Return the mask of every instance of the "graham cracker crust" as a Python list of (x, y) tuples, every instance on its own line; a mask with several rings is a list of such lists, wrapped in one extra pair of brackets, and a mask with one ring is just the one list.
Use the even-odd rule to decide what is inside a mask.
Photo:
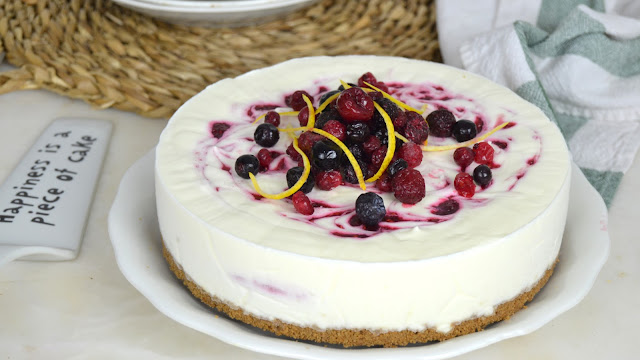
[(376, 332), (365, 329), (329, 329), (324, 331), (295, 325), (276, 320), (265, 320), (246, 313), (241, 309), (235, 309), (205, 291), (187, 277), (183, 270), (174, 260), (171, 254), (163, 244), (163, 254), (172, 272), (183, 282), (193, 295), (209, 306), (226, 314), (231, 318), (272, 333), (278, 336), (285, 336), (290, 338), (328, 344), (337, 344), (346, 347), (370, 347), (375, 346), (394, 347), (417, 343), (425, 343), (435, 341), (442, 341), (474, 332), (481, 331), (490, 324), (507, 319), (530, 302), (547, 282), (552, 274), (558, 259), (550, 267), (532, 289), (521, 294), (512, 300), (499, 305), (493, 315), (470, 319), (455, 325), (449, 333), (442, 333), (430, 328), (419, 332), (406, 330), (402, 331)]

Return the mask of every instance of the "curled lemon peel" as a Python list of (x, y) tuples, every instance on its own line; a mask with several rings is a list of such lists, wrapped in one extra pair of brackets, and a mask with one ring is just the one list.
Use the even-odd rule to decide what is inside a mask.
[[(288, 111), (284, 112), (278, 113), (279, 115), (284, 116), (289, 116), (298, 115), (299, 111)], [(257, 123), (260, 119), (263, 119), (266, 115), (268, 113), (264, 113), (257, 117), (252, 123), (253, 124)]]
[(395, 139), (397, 135), (394, 130), (393, 124), (389, 116), (380, 105), (374, 102), (375, 107), (381, 115), (385, 122), (388, 134), (388, 140), (387, 151), (384, 158), (382, 163), (378, 171), (370, 178), (365, 181), (370, 182), (375, 181), (380, 178), (385, 171), (392, 160), (395, 150), (396, 145)]
[(425, 111), (416, 109), (394, 98), (394, 97), (378, 88), (366, 82), (363, 83), (370, 87), (376, 91), (380, 92), (383, 96), (384, 97), (388, 99), (400, 107), (406, 110), (413, 111), (417, 113), (421, 114)]
[(480, 142), (484, 140), (499, 130), (505, 127), (510, 122), (505, 122), (480, 137), (469, 140), (465, 142), (453, 145), (435, 146), (422, 146), (422, 150), (427, 152), (444, 151), (470, 146), (476, 143)]
[(264, 192), (260, 187), (255, 176), (251, 173), (249, 173), (250, 179), (256, 191), (262, 196), (270, 199), (279, 200), (290, 196), (294, 194), (299, 190), (300, 190), (307, 180), (310, 173), (311, 167), (309, 160), (305, 153), (298, 147), (298, 142), (295, 137), (293, 140), (293, 146), (296, 151), (302, 156), (304, 166), (304, 170), (302, 175), (300, 178), (292, 187), (285, 191), (277, 194), (269, 194)]
[(315, 128), (310, 128), (306, 130), (314, 132), (323, 136), (329, 139), (341, 148), (347, 157), (353, 167), (357, 177), (359, 185), (362, 190), (366, 190), (366, 187), (362, 171), (357, 161), (354, 156), (344, 143), (337, 138), (331, 134), (323, 130)]
[(308, 122), (307, 127), (312, 128), (314, 127), (315, 123), (315, 111), (313, 105), (310, 100), (307, 96), (303, 94), (302, 96), (307, 106), (309, 113)]
[(410, 141), (405, 137), (399, 133), (398, 132), (394, 132), (395, 136), (396, 137), (402, 141), (406, 143)]
[(334, 100), (340, 95), (340, 93), (336, 93), (327, 98), (318, 108), (316, 111), (316, 113), (320, 113), (321, 112)]

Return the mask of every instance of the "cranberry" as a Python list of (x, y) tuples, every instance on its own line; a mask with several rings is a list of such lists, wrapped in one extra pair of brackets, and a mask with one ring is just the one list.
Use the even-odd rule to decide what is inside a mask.
[(389, 93), (389, 89), (387, 85), (383, 82), (376, 82), (374, 83), (369, 83), (371, 84), (380, 90), (388, 94)]
[(386, 172), (381, 175), (381, 176), (376, 182), (375, 187), (380, 190), (384, 192), (389, 192), (393, 191), (392, 184), (392, 178)]
[(381, 142), (380, 141), (376, 136), (370, 135), (363, 143), (363, 150), (367, 153), (369, 154), (376, 150), (381, 146)]
[(485, 142), (482, 142), (474, 144), (473, 149), (475, 153), (475, 161), (479, 164), (491, 164), (493, 161), (494, 153), (494, 149), (489, 143)]
[(403, 159), (407, 162), (409, 167), (414, 168), (421, 164), (423, 157), (423, 153), (421, 148), (418, 144), (411, 142), (406, 142), (408, 143), (403, 143), (398, 153), (398, 157)]
[(273, 160), (273, 157), (272, 152), (265, 148), (263, 148), (258, 152), (257, 157), (262, 168), (267, 169)]
[(299, 148), (306, 153), (310, 154), (311, 149), (315, 143), (324, 139), (324, 136), (315, 133), (310, 131), (306, 131), (299, 136), (298, 141)]
[(365, 83), (365, 82), (373, 85), (378, 82), (377, 81), (376, 77), (370, 72), (366, 72), (358, 79), (358, 83), (357, 83), (359, 87), (368, 87)]
[(372, 151), (371, 158), (371, 162), (374, 166), (379, 167), (380, 167), (383, 162), (387, 152), (387, 146), (383, 145), (373, 152)]
[(297, 191), (292, 197), (292, 201), (296, 211), (304, 215), (311, 215), (314, 213), (314, 209), (309, 198), (301, 191)]
[(428, 124), (425, 120), (421, 115), (415, 112), (411, 111), (406, 111), (407, 119), (407, 123), (404, 130), (405, 135), (407, 139), (414, 142), (420, 144), (427, 140), (429, 132), (429, 128)]
[(277, 127), (280, 125), (281, 115), (274, 111), (270, 111), (266, 113), (265, 117), (264, 122), (267, 123), (271, 124)]
[(394, 195), (400, 202), (408, 204), (415, 204), (422, 200), (425, 197), (426, 193), (425, 181), (421, 173), (417, 170), (411, 168), (407, 168), (398, 172), (392, 179), (392, 186)]
[(473, 150), (468, 147), (462, 147), (455, 150), (453, 156), (455, 163), (459, 165), (463, 172), (474, 160), (475, 155)]
[(225, 123), (216, 123), (212, 125), (211, 132), (214, 137), (218, 139), (222, 137), (222, 136), (230, 127), (230, 125)]
[(343, 119), (348, 122), (361, 121), (369, 121), (373, 116), (375, 108), (373, 99), (361, 89), (356, 87), (352, 87), (343, 91), (342, 92), (337, 99), (336, 106), (337, 109)]
[(308, 106), (301, 95), (305, 94), (313, 104), (314, 98), (305, 91), (299, 90), (293, 93), (285, 98), (286, 105), (291, 107), (295, 111), (299, 111)]
[(286, 152), (286, 154), (290, 156), (291, 159), (297, 162), (298, 161), (302, 160), (302, 157), (299, 152), (297, 152), (293, 146), (293, 144), (291, 144), (287, 147)]
[(327, 171), (319, 172), (316, 177), (315, 181), (318, 188), (322, 190), (328, 191), (341, 185), (342, 185), (343, 181), (342, 176), (340, 172), (336, 170)]
[(340, 122), (336, 120), (330, 120), (321, 128), (325, 131), (329, 133), (337, 138), (341, 141), (344, 141), (347, 137), (345, 125)]
[(442, 215), (440, 216), (453, 214), (459, 210), (460, 205), (456, 200), (452, 199), (448, 199), (444, 201), (433, 207), (432, 208), (431, 213), (437, 215)]
[(259, 171), (260, 163), (256, 156), (250, 154), (246, 154), (237, 158), (235, 165), (235, 170), (237, 174), (241, 177), (245, 179), (250, 179), (249, 173), (256, 175)]
[(452, 136), (452, 129), (456, 121), (455, 116), (448, 110), (444, 109), (440, 109), (430, 113), (426, 118), (426, 120), (429, 125), (431, 135), (444, 138)]
[(466, 173), (462, 172), (457, 174), (454, 180), (454, 187), (458, 193), (460, 195), (467, 198), (471, 198), (475, 193), (475, 185), (472, 176)]

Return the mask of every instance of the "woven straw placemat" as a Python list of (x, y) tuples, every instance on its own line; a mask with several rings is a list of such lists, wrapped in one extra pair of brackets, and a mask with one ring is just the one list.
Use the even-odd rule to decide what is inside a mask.
[(0, 73), (0, 94), (27, 89), (46, 89), (69, 97), (81, 99), (98, 108), (115, 108), (135, 112), (147, 117), (168, 118), (181, 104), (211, 83), (296, 57), (322, 55), (368, 54), (397, 56), (434, 61), (441, 61), (435, 23), (435, 2), (431, 0), (323, 0), (278, 20), (251, 27), (217, 29), (179, 26), (161, 22), (121, 7), (109, 1), (91, 0), (0, 0), (0, 52), (6, 52), (5, 60), (19, 68)]

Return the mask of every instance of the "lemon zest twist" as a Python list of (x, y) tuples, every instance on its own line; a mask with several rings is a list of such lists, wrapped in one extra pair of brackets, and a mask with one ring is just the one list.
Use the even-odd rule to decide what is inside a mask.
[[(406, 104), (401, 101), (394, 98), (394, 97), (378, 88), (366, 82), (363, 83), (366, 84), (366, 85), (379, 92), (386, 98), (393, 102), (397, 105), (406, 110), (413, 111), (417, 113), (421, 114), (425, 111), (423, 110), (419, 110), (412, 107)], [(424, 104), (423, 107), (424, 109)]]
[(380, 178), (385, 171), (392, 160), (395, 150), (396, 144), (395, 140), (396, 136), (393, 124), (389, 116), (380, 105), (374, 102), (374, 106), (384, 119), (386, 126), (388, 134), (388, 140), (387, 151), (385, 155), (384, 159), (378, 171), (370, 178), (365, 181), (370, 182), (375, 181)]
[(315, 111), (313, 105), (310, 100), (307, 96), (303, 94), (302, 96), (307, 106), (309, 113), (308, 122), (307, 127), (312, 128), (314, 127), (315, 123)]

